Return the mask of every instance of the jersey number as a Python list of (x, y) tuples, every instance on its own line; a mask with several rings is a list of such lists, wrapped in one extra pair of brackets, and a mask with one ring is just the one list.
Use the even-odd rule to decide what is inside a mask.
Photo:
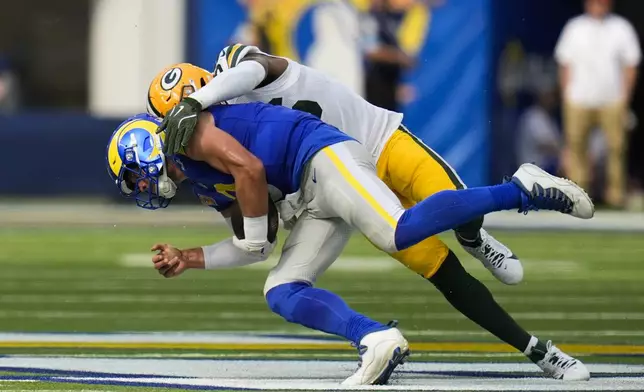
[[(292, 107), (293, 109), (309, 113), (321, 119), (322, 111), (323, 111), (321, 107), (317, 102), (308, 100), (300, 100), (295, 103)], [(268, 103), (274, 105), (282, 106), (283, 98), (274, 98)]]

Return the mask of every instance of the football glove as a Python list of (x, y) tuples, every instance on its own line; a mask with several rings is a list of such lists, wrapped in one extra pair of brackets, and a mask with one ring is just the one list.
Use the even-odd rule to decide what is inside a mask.
[(165, 142), (163, 148), (163, 153), (167, 155), (173, 155), (181, 152), (187, 146), (189, 141), (195, 130), (198, 120), (198, 116), (202, 109), (201, 103), (191, 97), (186, 97), (168, 112), (157, 130), (157, 134), (165, 131)]

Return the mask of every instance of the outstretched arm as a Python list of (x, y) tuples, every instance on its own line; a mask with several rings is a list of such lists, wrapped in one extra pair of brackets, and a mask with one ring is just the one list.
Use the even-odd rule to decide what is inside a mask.
[(194, 99), (202, 108), (206, 108), (220, 102), (226, 101), (249, 93), (263, 82), (268, 72), (262, 63), (255, 61), (244, 61), (235, 67), (219, 74), (215, 77), (206, 85), (185, 99)]
[(157, 244), (153, 246), (152, 251), (159, 251), (152, 258), (155, 269), (162, 275), (167, 278), (174, 277), (179, 275), (188, 269), (219, 269), (239, 267), (259, 262), (264, 261), (268, 258), (275, 244), (270, 245), (271, 249), (267, 252), (261, 253), (245, 251), (234, 245), (232, 238), (211, 245), (200, 247), (180, 250), (169, 245), (165, 244)]
[(188, 97), (196, 101), (204, 108), (211, 106), (217, 103), (229, 100), (250, 93), (256, 88), (262, 87), (270, 83), (280, 77), (286, 69), (288, 65), (287, 61), (281, 58), (268, 56), (260, 53), (252, 53), (247, 55), (235, 66), (223, 72), (218, 73), (209, 83)]
[(270, 56), (262, 53), (249, 53), (224, 72), (220, 72), (208, 84), (184, 99), (167, 113), (162, 123), (157, 130), (157, 134), (165, 131), (166, 135), (163, 153), (170, 155), (179, 153), (187, 146), (196, 126), (198, 113), (209, 106), (247, 94), (257, 88), (265, 86), (281, 76), (288, 66), (288, 61), (282, 58)]
[[(261, 253), (245, 251), (234, 244), (232, 238), (214, 244), (195, 248), (183, 249), (175, 248), (167, 244), (155, 244), (151, 250), (157, 252), (152, 258), (152, 262), (161, 275), (167, 278), (176, 277), (188, 269), (218, 269), (239, 267), (263, 261), (267, 259), (276, 245), (277, 241), (269, 245), (268, 251)], [(229, 208), (220, 212), (226, 221), (227, 225), (232, 228), (230, 221), (231, 217), (231, 209)]]

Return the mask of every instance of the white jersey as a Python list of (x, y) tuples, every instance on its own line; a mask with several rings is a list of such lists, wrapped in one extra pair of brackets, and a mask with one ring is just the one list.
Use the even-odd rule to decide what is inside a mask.
[[(325, 122), (337, 128), (363, 144), (376, 162), (389, 138), (402, 122), (403, 115), (372, 105), (344, 85), (321, 72), (286, 58), (289, 63), (287, 69), (278, 79), (267, 85), (243, 96), (229, 101), (229, 103), (241, 103), (259, 101), (275, 104), (308, 112), (320, 117)], [(231, 56), (224, 56), (232, 51), (230, 46), (222, 51), (224, 58), (228, 57), (228, 68), (235, 66), (246, 53), (259, 52), (256, 47), (248, 47), (235, 51), (233, 47)], [(234, 52), (242, 52), (237, 57)]]

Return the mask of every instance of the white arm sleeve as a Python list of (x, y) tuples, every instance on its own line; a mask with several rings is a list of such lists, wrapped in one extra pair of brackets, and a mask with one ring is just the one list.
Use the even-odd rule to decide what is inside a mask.
[(266, 71), (262, 65), (255, 61), (242, 61), (233, 68), (220, 73), (215, 77), (205, 86), (190, 95), (190, 97), (200, 102), (203, 108), (211, 106), (217, 103), (239, 97), (250, 92), (260, 84), (266, 76)]
[(246, 252), (234, 245), (231, 238), (212, 245), (203, 246), (205, 269), (217, 269), (238, 267), (264, 261), (268, 258), (277, 241), (263, 254), (259, 254), (254, 252)]

